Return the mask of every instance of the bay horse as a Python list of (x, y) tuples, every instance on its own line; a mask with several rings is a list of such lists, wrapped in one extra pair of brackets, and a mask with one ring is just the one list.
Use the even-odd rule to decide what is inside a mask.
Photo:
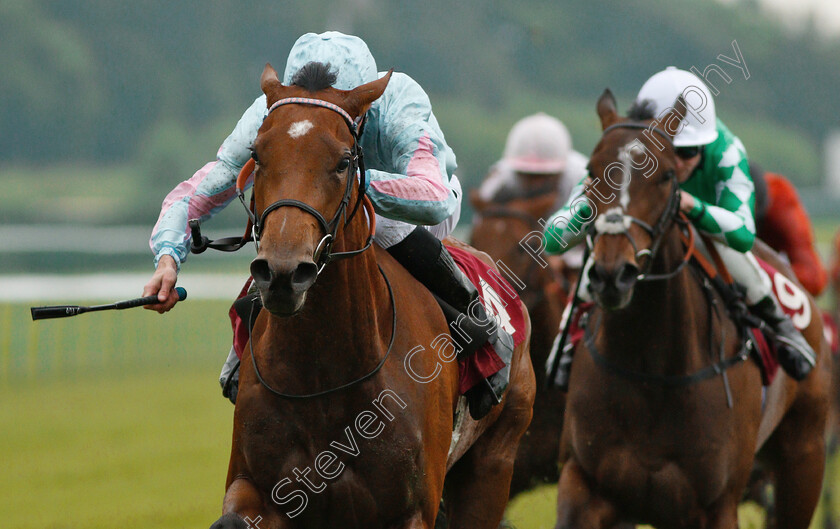
[[(585, 337), (577, 347), (567, 396), (563, 439), (564, 461), (558, 488), (556, 528), (605, 528), (623, 521), (649, 524), (662, 528), (737, 528), (737, 506), (750, 476), (756, 454), (772, 468), (775, 479), (775, 515), (780, 528), (807, 529), (820, 494), (825, 461), (824, 437), (830, 380), (830, 358), (819, 318), (813, 318), (803, 333), (819, 356), (815, 369), (800, 383), (779, 375), (763, 394), (759, 366), (745, 360), (737, 327), (724, 312), (720, 297), (688, 266), (682, 233), (688, 221), (677, 221), (679, 196), (672, 139), (687, 110), (682, 97), (661, 119), (636, 121), (618, 116), (613, 96), (607, 89), (596, 104), (603, 134), (590, 159), (590, 178), (586, 193), (590, 204), (592, 271), (589, 276), (597, 305), (589, 315)], [(793, 273), (765, 246), (758, 241), (753, 251), (795, 283)], [(806, 298), (813, 314), (818, 314), (812, 298)]]
[(259, 251), (250, 268), (264, 307), (257, 317), (242, 362), (223, 514), (211, 529), (366, 528), (434, 528), (442, 498), (451, 528), (495, 528), (503, 516), (517, 445), (530, 420), (534, 391), (526, 340), (515, 350), (508, 393), (487, 417), (477, 422), (461, 413), (457, 439), (452, 430), (458, 401), (458, 363), (440, 353), (441, 337), (449, 338), (447, 322), (433, 296), (385, 251), (371, 242), (374, 213), (355, 178), (359, 163), (358, 128), (369, 107), (385, 90), (392, 73), (346, 92), (314, 80), (306, 86), (282, 86), (273, 67), (266, 64), (260, 83), (270, 109), (255, 139), (255, 235)]
[(532, 325), (531, 345), (530, 350), (536, 378), (537, 388), (532, 421), (520, 443), (510, 489), (510, 497), (543, 483), (556, 483), (559, 477), (558, 460), (565, 396), (563, 392), (545, 388), (545, 365), (558, 329), (567, 294), (569, 281), (547, 266), (543, 267), (520, 243), (534, 233), (542, 241), (542, 228), (537, 219), (547, 218), (555, 210), (559, 195), (556, 183), (552, 183), (551, 190), (532, 196), (521, 196), (502, 201), (485, 201), (474, 191), (470, 196), (475, 213), (470, 241), (473, 246), (499, 260), (522, 282), (520, 295), (528, 310)]

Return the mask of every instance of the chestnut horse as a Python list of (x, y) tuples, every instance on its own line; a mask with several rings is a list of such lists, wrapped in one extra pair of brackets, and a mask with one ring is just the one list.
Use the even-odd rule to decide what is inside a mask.
[[(596, 105), (604, 133), (590, 160), (591, 176), (586, 193), (592, 206), (592, 271), (589, 275), (597, 307), (590, 313), (586, 336), (577, 347), (566, 404), (563, 444), (566, 455), (558, 487), (557, 528), (605, 528), (622, 521), (651, 524), (659, 528), (737, 528), (737, 506), (750, 476), (756, 453), (772, 467), (775, 478), (775, 514), (780, 528), (807, 529), (820, 494), (825, 461), (824, 435), (830, 378), (830, 360), (819, 318), (813, 318), (803, 333), (820, 358), (811, 374), (799, 384), (781, 373), (763, 395), (760, 368), (745, 359), (738, 330), (725, 313), (720, 299), (685, 261), (686, 252), (681, 235), (686, 221), (676, 221), (679, 198), (672, 138), (687, 110), (682, 97), (659, 122), (636, 122), (618, 116), (612, 94), (606, 90)], [(753, 251), (796, 282), (789, 268), (760, 242)], [(813, 315), (818, 313), (812, 299), (808, 299)]]
[(520, 443), (510, 490), (511, 497), (540, 483), (556, 483), (559, 477), (558, 460), (560, 435), (562, 427), (565, 393), (558, 391), (545, 389), (545, 365), (559, 325), (568, 289), (568, 279), (556, 276), (550, 267), (543, 267), (520, 243), (534, 233), (542, 241), (542, 228), (537, 219), (547, 218), (554, 211), (558, 197), (555, 184), (550, 192), (531, 197), (519, 197), (501, 202), (488, 202), (481, 199), (476, 192), (471, 193), (471, 201), (476, 212), (470, 241), (472, 245), (504, 263), (522, 282), (521, 298), (528, 309), (532, 324), (531, 355), (537, 382), (537, 393), (532, 421)]
[(346, 92), (329, 87), (282, 86), (275, 71), (267, 64), (260, 81), (270, 109), (253, 145), (257, 162), (254, 187), (258, 254), (250, 268), (265, 308), (259, 313), (243, 358), (223, 512), (212, 528), (433, 528), (443, 498), (450, 528), (495, 528), (503, 516), (517, 445), (530, 420), (534, 393), (533, 373), (527, 351), (527, 339), (515, 350), (510, 387), (502, 403), (478, 423), (460, 412), (458, 436), (453, 435), (454, 416), (459, 405), (458, 364), (442, 354), (441, 338), (449, 339), (447, 323), (433, 296), (380, 247), (370, 244), (374, 211), (355, 183), (360, 154), (356, 127), (373, 102), (383, 94), (392, 74)]

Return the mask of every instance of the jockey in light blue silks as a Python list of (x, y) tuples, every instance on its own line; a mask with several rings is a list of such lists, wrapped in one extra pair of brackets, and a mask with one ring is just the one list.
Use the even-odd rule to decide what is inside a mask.
[[(360, 141), (365, 156), (367, 192), (376, 213), (376, 242), (390, 253), (441, 300), (459, 313), (469, 314), (467, 309), (478, 296), (477, 291), (456, 265), (440, 241), (451, 232), (459, 219), (462, 194), (460, 183), (454, 173), (457, 166), (455, 156), (448, 145), (433, 113), (429, 99), (419, 84), (406, 74), (394, 72), (384, 94), (369, 108)], [(155, 255), (156, 272), (144, 291), (144, 295), (158, 294), (162, 303), (149, 307), (162, 313), (174, 306), (173, 289), (181, 263), (186, 260), (191, 236), (187, 220), (196, 218), (206, 220), (229, 204), (235, 196), (235, 184), (238, 173), (251, 156), (251, 147), (267, 112), (266, 96), (261, 94), (244, 113), (232, 132), (220, 147), (216, 161), (205, 165), (193, 177), (177, 186), (166, 198), (149, 243)], [(334, 89), (349, 90), (378, 78), (376, 63), (367, 46), (360, 38), (335, 32), (307, 33), (297, 40), (288, 56), (283, 83), (287, 85), (295, 84), (295, 76), (304, 65), (314, 62), (329, 64), (335, 75)], [(479, 384), (471, 402), (478, 414), (486, 414), (508, 386), (509, 371), (508, 366), (489, 379), (491, 385)], [(468, 353), (489, 340), (509, 367), (513, 340), (500, 326), (493, 324), (480, 344), (459, 342), (459, 333), (452, 333), (453, 339)], [(227, 384), (232, 371), (235, 377), (238, 358), (232, 352), (222, 372), (221, 383), (231, 389), (225, 395), (235, 402), (237, 384)]]

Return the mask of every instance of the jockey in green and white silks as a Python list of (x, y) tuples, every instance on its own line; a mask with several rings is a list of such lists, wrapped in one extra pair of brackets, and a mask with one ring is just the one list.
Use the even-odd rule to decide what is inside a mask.
[[(747, 154), (742, 142), (716, 117), (713, 98), (703, 81), (689, 72), (671, 67), (652, 76), (643, 86), (636, 99), (635, 107), (647, 107), (654, 117), (672, 106), (681, 94), (691, 108), (673, 142), (677, 156), (677, 176), (681, 184), (680, 208), (699, 231), (709, 235), (733, 278), (746, 289), (746, 300), (752, 311), (767, 322), (774, 330), (780, 343), (779, 352), (780, 364), (790, 376), (798, 380), (805, 378), (815, 363), (815, 353), (781, 309), (772, 293), (771, 280), (750, 251), (756, 238), (754, 214), (754, 185), (749, 173)], [(583, 239), (586, 231), (582, 228), (591, 211), (588, 207), (577, 208), (577, 216), (572, 215), (572, 204), (584, 195), (585, 178), (573, 189), (567, 202), (547, 223), (544, 240), (547, 253), (563, 253)], [(580, 297), (588, 301), (588, 271), (591, 259), (582, 271)], [(561, 387), (566, 382), (570, 358), (562, 366), (557, 381)]]

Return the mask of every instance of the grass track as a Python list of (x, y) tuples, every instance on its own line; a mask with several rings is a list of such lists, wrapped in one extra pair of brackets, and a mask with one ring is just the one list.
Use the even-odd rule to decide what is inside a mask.
[(204, 368), (196, 370), (182, 369), (82, 378), (78, 380), (28, 384), (0, 389), (0, 432), (0, 450), (5, 460), (0, 467), (0, 512), (4, 513), (3, 527), (16, 529), (101, 528), (139, 528), (208, 527), (220, 514), (230, 443), (233, 407), (220, 397), (215, 370)]
[[(195, 301), (184, 303), (163, 317), (149, 311), (137, 310), (91, 314), (60, 320), (31, 323), (26, 305), (0, 305), (0, 475), (0, 513), (5, 514), (1, 527), (14, 529), (139, 528), (208, 527), (220, 514), (230, 446), (233, 407), (220, 396), (217, 377), (230, 337), (226, 302)], [(555, 486), (545, 486), (517, 498), (508, 508), (508, 519), (519, 529), (551, 528), (554, 520)], [(762, 514), (753, 506), (741, 507), (741, 528), (761, 528)], [(830, 480), (838, 490), (840, 473), (834, 460), (829, 468)], [(840, 512), (836, 500), (831, 511)]]

